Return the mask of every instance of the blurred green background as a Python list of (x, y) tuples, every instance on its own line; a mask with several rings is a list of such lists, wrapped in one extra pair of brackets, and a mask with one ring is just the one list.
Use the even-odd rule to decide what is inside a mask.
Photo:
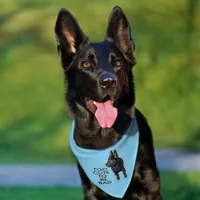
[[(186, 149), (196, 151), (200, 151), (200, 121), (199, 116), (200, 108), (200, 0), (155, 0), (151, 1), (129, 0), (122, 1), (118, 0), (37, 0), (33, 1), (25, 0), (0, 0), (0, 7), (0, 163), (75, 163), (68, 146), (68, 136), (71, 119), (66, 110), (64, 99), (64, 80), (63, 73), (60, 63), (60, 59), (57, 54), (54, 33), (54, 27), (57, 14), (60, 8), (64, 7), (70, 10), (77, 19), (80, 25), (91, 41), (99, 41), (103, 40), (110, 12), (115, 5), (121, 6), (126, 14), (132, 27), (132, 36), (136, 44), (136, 53), (137, 64), (133, 69), (135, 76), (137, 100), (136, 105), (146, 116), (152, 128), (156, 148), (169, 148)], [(165, 186), (163, 192), (165, 197), (177, 199), (196, 199), (200, 196), (198, 192), (200, 183), (197, 179), (200, 175), (178, 175), (161, 173)], [(11, 199), (15, 197), (20, 199), (49, 199), (58, 193), (62, 195), (61, 189), (53, 191), (40, 190), (23, 192), (19, 190), (9, 190), (0, 190), (1, 199)], [(72, 194), (72, 199), (79, 199), (82, 193), (70, 190)], [(66, 190), (63, 192), (70, 196), (71, 193)], [(179, 195), (182, 189), (186, 193)]]
[(68, 147), (68, 136), (71, 119), (66, 110), (64, 99), (64, 82), (63, 73), (60, 63), (60, 59), (57, 54), (54, 33), (54, 27), (58, 12), (61, 7), (69, 9), (77, 19), (82, 28), (92, 41), (99, 41), (103, 40), (110, 12), (115, 5), (120, 5), (126, 14), (132, 27), (132, 36), (136, 44), (136, 53), (137, 64), (133, 69), (135, 76), (137, 98), (136, 105), (146, 116), (153, 130), (155, 147), (160, 148), (173, 147), (200, 150), (200, 122), (199, 118), (200, 106), (200, 55), (200, 2), (196, 0), (158, 0), (150, 1), (128, 0), (124, 1), (110, 0), (88, 0), (80, 1), (58, 0), (54, 1), (46, 0), (37, 0), (33, 1), (23, 0), (0, 0), (0, 7), (0, 138), (0, 163), (37, 163), (74, 162)]

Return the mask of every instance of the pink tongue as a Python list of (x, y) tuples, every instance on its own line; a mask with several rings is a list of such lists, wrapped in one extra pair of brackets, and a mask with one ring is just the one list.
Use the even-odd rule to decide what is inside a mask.
[(110, 100), (103, 103), (100, 103), (96, 102), (97, 109), (95, 113), (95, 116), (98, 121), (100, 126), (103, 128), (110, 128), (114, 123), (117, 117), (117, 110), (114, 106), (113, 108), (112, 101)]

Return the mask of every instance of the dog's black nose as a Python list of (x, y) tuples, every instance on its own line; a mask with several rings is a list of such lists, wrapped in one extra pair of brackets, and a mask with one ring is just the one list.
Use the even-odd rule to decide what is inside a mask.
[(114, 74), (108, 73), (110, 74), (105, 74), (100, 77), (100, 84), (102, 88), (106, 89), (115, 88), (117, 85), (117, 80), (116, 76), (112, 75)]

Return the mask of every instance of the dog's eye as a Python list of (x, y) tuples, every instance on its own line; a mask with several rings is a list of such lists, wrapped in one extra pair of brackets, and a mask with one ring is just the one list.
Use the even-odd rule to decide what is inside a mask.
[(84, 68), (88, 68), (89, 66), (89, 62), (88, 61), (84, 61), (82, 64), (82, 65)]
[(118, 61), (115, 61), (114, 65), (116, 68), (120, 68), (122, 66), (122, 62), (120, 60), (116, 60)]

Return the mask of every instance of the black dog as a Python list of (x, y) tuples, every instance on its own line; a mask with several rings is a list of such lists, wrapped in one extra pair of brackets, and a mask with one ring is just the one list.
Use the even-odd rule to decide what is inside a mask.
[[(66, 97), (67, 104), (76, 122), (74, 138), (78, 146), (89, 149), (104, 149), (116, 143), (128, 128), (133, 118), (136, 117), (139, 130), (139, 146), (136, 163), (131, 182), (123, 198), (125, 200), (145, 200), (161, 200), (160, 189), (160, 182), (159, 173), (156, 164), (153, 145), (152, 134), (146, 119), (135, 107), (135, 95), (132, 71), (132, 67), (136, 64), (135, 59), (133, 55), (135, 47), (131, 37), (131, 30), (127, 19), (121, 8), (115, 7), (111, 13), (104, 41), (99, 43), (94, 43), (90, 42), (81, 29), (73, 16), (66, 9), (61, 9), (56, 22), (55, 31), (58, 44), (58, 51), (61, 57), (62, 66), (64, 70), (65, 82), (67, 88)], [(84, 190), (84, 200), (102, 200), (115, 199), (104, 192), (91, 182), (79, 164), (78, 167)]]
[(110, 153), (107, 163), (105, 164), (107, 167), (111, 167), (112, 170), (115, 174), (117, 178), (118, 181), (120, 179), (119, 172), (121, 172), (122, 171), (124, 175), (124, 177), (127, 177), (126, 171), (124, 167), (124, 163), (122, 158), (119, 157), (117, 152), (116, 151), (115, 149), (114, 151), (110, 151)]

